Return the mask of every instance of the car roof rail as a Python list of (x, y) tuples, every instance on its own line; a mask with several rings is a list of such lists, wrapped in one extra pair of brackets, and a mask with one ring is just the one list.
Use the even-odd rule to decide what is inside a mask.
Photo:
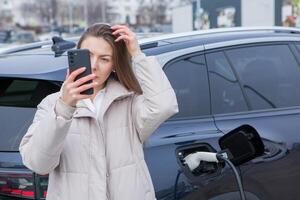
[(9, 47), (5, 49), (0, 52), (2, 54), (6, 54), (15, 53), (23, 51), (36, 49), (41, 48), (44, 46), (48, 45), (51, 43), (48, 41), (45, 41), (41, 42), (36, 42), (28, 44), (26, 44), (15, 46)]
[(254, 26), (250, 27), (236, 27), (220, 28), (216, 28), (205, 30), (200, 30), (187, 32), (179, 33), (173, 33), (157, 36), (154, 37), (141, 39), (142, 43), (150, 43), (153, 41), (160, 41), (167, 40), (165, 41), (171, 40), (177, 38), (193, 36), (197, 36), (213, 34), (224, 33), (228, 33), (249, 32), (268, 32), (266, 31), (277, 33), (279, 33), (300, 34), (300, 28), (283, 27), (279, 26)]
[(140, 47), (142, 50), (156, 47), (158, 46), (158, 42), (156, 41), (154, 41), (152, 42), (141, 43), (140, 46)]
[(60, 37), (54, 36), (52, 39), (52, 41), (50, 40), (45, 41), (37, 42), (26, 44), (15, 46), (8, 47), (0, 51), (0, 54), (8, 54), (20, 52), (28, 50), (32, 50), (50, 46), (52, 51), (54, 51), (55, 55), (55, 57), (60, 56), (66, 51), (69, 49), (73, 48), (76, 46), (76, 42), (73, 41), (75, 41), (79, 38), (77, 37), (72, 37), (67, 39), (69, 40), (65, 40)]

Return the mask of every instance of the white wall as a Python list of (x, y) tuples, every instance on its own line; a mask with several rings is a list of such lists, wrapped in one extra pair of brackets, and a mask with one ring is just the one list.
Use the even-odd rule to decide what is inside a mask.
[(271, 26), (275, 25), (275, 0), (242, 0), (241, 3), (242, 26)]
[(192, 5), (187, 5), (185, 6), (184, 6), (173, 8), (172, 17), (172, 31), (175, 33), (181, 32), (192, 31), (193, 30), (193, 26)]

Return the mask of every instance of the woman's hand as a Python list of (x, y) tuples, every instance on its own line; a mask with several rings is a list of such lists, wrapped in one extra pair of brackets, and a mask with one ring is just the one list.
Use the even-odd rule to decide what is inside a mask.
[(117, 42), (121, 40), (123, 40), (124, 41), (129, 52), (132, 58), (142, 52), (141, 51), (141, 50), (136, 37), (135, 33), (130, 30), (127, 26), (123, 25), (116, 25), (111, 27), (113, 31), (113, 33), (111, 34), (115, 35), (119, 34), (120, 36), (114, 41)]
[(86, 67), (82, 67), (72, 72), (71, 74), (67, 73), (66, 79), (62, 87), (62, 93), (60, 98), (64, 101), (63, 102), (70, 106), (75, 107), (77, 102), (78, 101), (84, 99), (90, 98), (94, 95), (87, 95), (79, 94), (82, 92), (88, 89), (92, 88), (98, 84), (97, 82), (94, 82), (86, 84), (85, 83), (95, 78), (95, 75), (93, 74), (83, 77), (75, 81), (75, 78), (80, 74), (85, 71)]

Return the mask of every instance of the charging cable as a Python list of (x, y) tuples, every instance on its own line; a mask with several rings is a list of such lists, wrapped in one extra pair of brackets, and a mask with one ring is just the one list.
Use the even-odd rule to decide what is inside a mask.
[(197, 152), (187, 155), (184, 159), (184, 163), (187, 164), (187, 165), (192, 172), (201, 164), (201, 161), (210, 162), (215, 162), (217, 163), (221, 161), (224, 161), (230, 166), (234, 173), (237, 181), (240, 193), (241, 200), (246, 200), (244, 191), (241, 180), (239, 174), (236, 169), (234, 165), (229, 159), (228, 153), (226, 151), (222, 151), (218, 153), (208, 152)]

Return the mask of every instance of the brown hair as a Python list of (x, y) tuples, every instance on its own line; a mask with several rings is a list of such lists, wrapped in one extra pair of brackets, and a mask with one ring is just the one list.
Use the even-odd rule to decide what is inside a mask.
[(112, 33), (113, 31), (108, 24), (97, 23), (89, 27), (83, 34), (80, 38), (76, 48), (80, 49), (82, 42), (89, 36), (102, 38), (109, 43), (112, 48), (113, 52), (113, 56), (112, 56), (115, 72), (116, 73), (111, 73), (110, 77), (118, 81), (123, 85), (130, 91), (133, 91), (138, 94), (142, 94), (143, 93), (139, 83), (134, 74), (132, 68), (131, 57), (127, 49), (124, 41), (115, 42), (115, 40), (118, 36), (114, 36)]

